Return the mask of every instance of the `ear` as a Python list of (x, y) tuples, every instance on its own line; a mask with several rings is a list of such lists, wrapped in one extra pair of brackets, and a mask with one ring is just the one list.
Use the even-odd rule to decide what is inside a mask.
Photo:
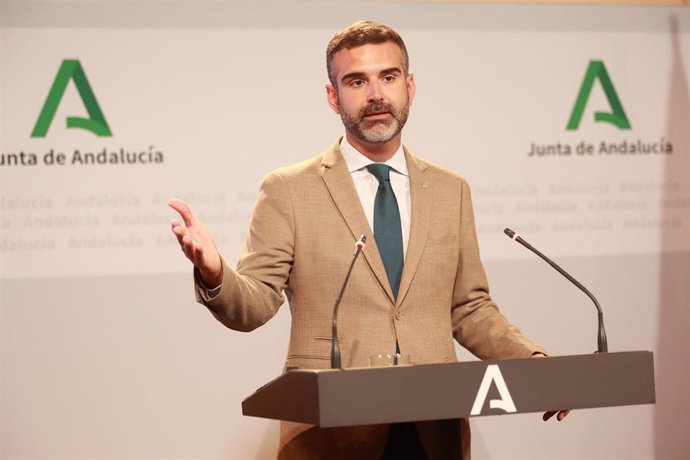
[(413, 101), (416, 93), (416, 87), (415, 78), (414, 74), (411, 73), (407, 75), (406, 80), (409, 101), (410, 105)]
[(335, 87), (330, 83), (326, 85), (327, 101), (332, 110), (337, 114), (340, 114), (340, 111), (337, 91)]

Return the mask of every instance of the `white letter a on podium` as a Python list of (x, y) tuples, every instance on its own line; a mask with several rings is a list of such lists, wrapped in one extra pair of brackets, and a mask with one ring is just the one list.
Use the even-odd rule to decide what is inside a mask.
[(492, 382), (495, 384), (501, 399), (491, 399), (489, 403), (490, 409), (498, 408), (509, 413), (517, 412), (516, 408), (498, 365), (493, 364), (488, 366), (485, 373), (472, 408), (470, 415), (480, 415), (489, 391)]

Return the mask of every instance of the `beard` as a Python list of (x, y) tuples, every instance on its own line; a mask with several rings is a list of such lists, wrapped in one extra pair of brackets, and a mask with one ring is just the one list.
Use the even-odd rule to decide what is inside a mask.
[[(345, 128), (357, 138), (364, 142), (375, 144), (386, 143), (399, 134), (408, 119), (410, 103), (406, 102), (404, 106), (398, 110), (393, 105), (381, 102), (374, 102), (362, 108), (356, 117), (352, 117), (344, 111), (341, 111), (340, 115)], [(366, 120), (365, 117), (372, 114), (384, 113), (385, 111), (391, 116), (385, 120)]]

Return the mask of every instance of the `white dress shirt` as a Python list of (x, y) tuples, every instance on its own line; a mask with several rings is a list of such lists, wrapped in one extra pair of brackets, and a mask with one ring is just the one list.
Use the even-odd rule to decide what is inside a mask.
[[(350, 172), (353, 182), (371, 229), (373, 229), (374, 203), (379, 184), (378, 179), (366, 169), (367, 165), (375, 163), (355, 149), (344, 136), (340, 144), (340, 148)], [(403, 249), (406, 254), (410, 230), (411, 213), (409, 176), (405, 156), (401, 145), (392, 157), (384, 163), (390, 166), (390, 181), (397, 200), (401, 221)]]

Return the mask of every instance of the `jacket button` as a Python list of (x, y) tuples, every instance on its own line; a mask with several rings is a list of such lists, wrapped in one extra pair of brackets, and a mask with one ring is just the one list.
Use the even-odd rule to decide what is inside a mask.
[(395, 319), (398, 321), (400, 321), (402, 314), (401, 316), (400, 312), (396, 312), (395, 315)]

